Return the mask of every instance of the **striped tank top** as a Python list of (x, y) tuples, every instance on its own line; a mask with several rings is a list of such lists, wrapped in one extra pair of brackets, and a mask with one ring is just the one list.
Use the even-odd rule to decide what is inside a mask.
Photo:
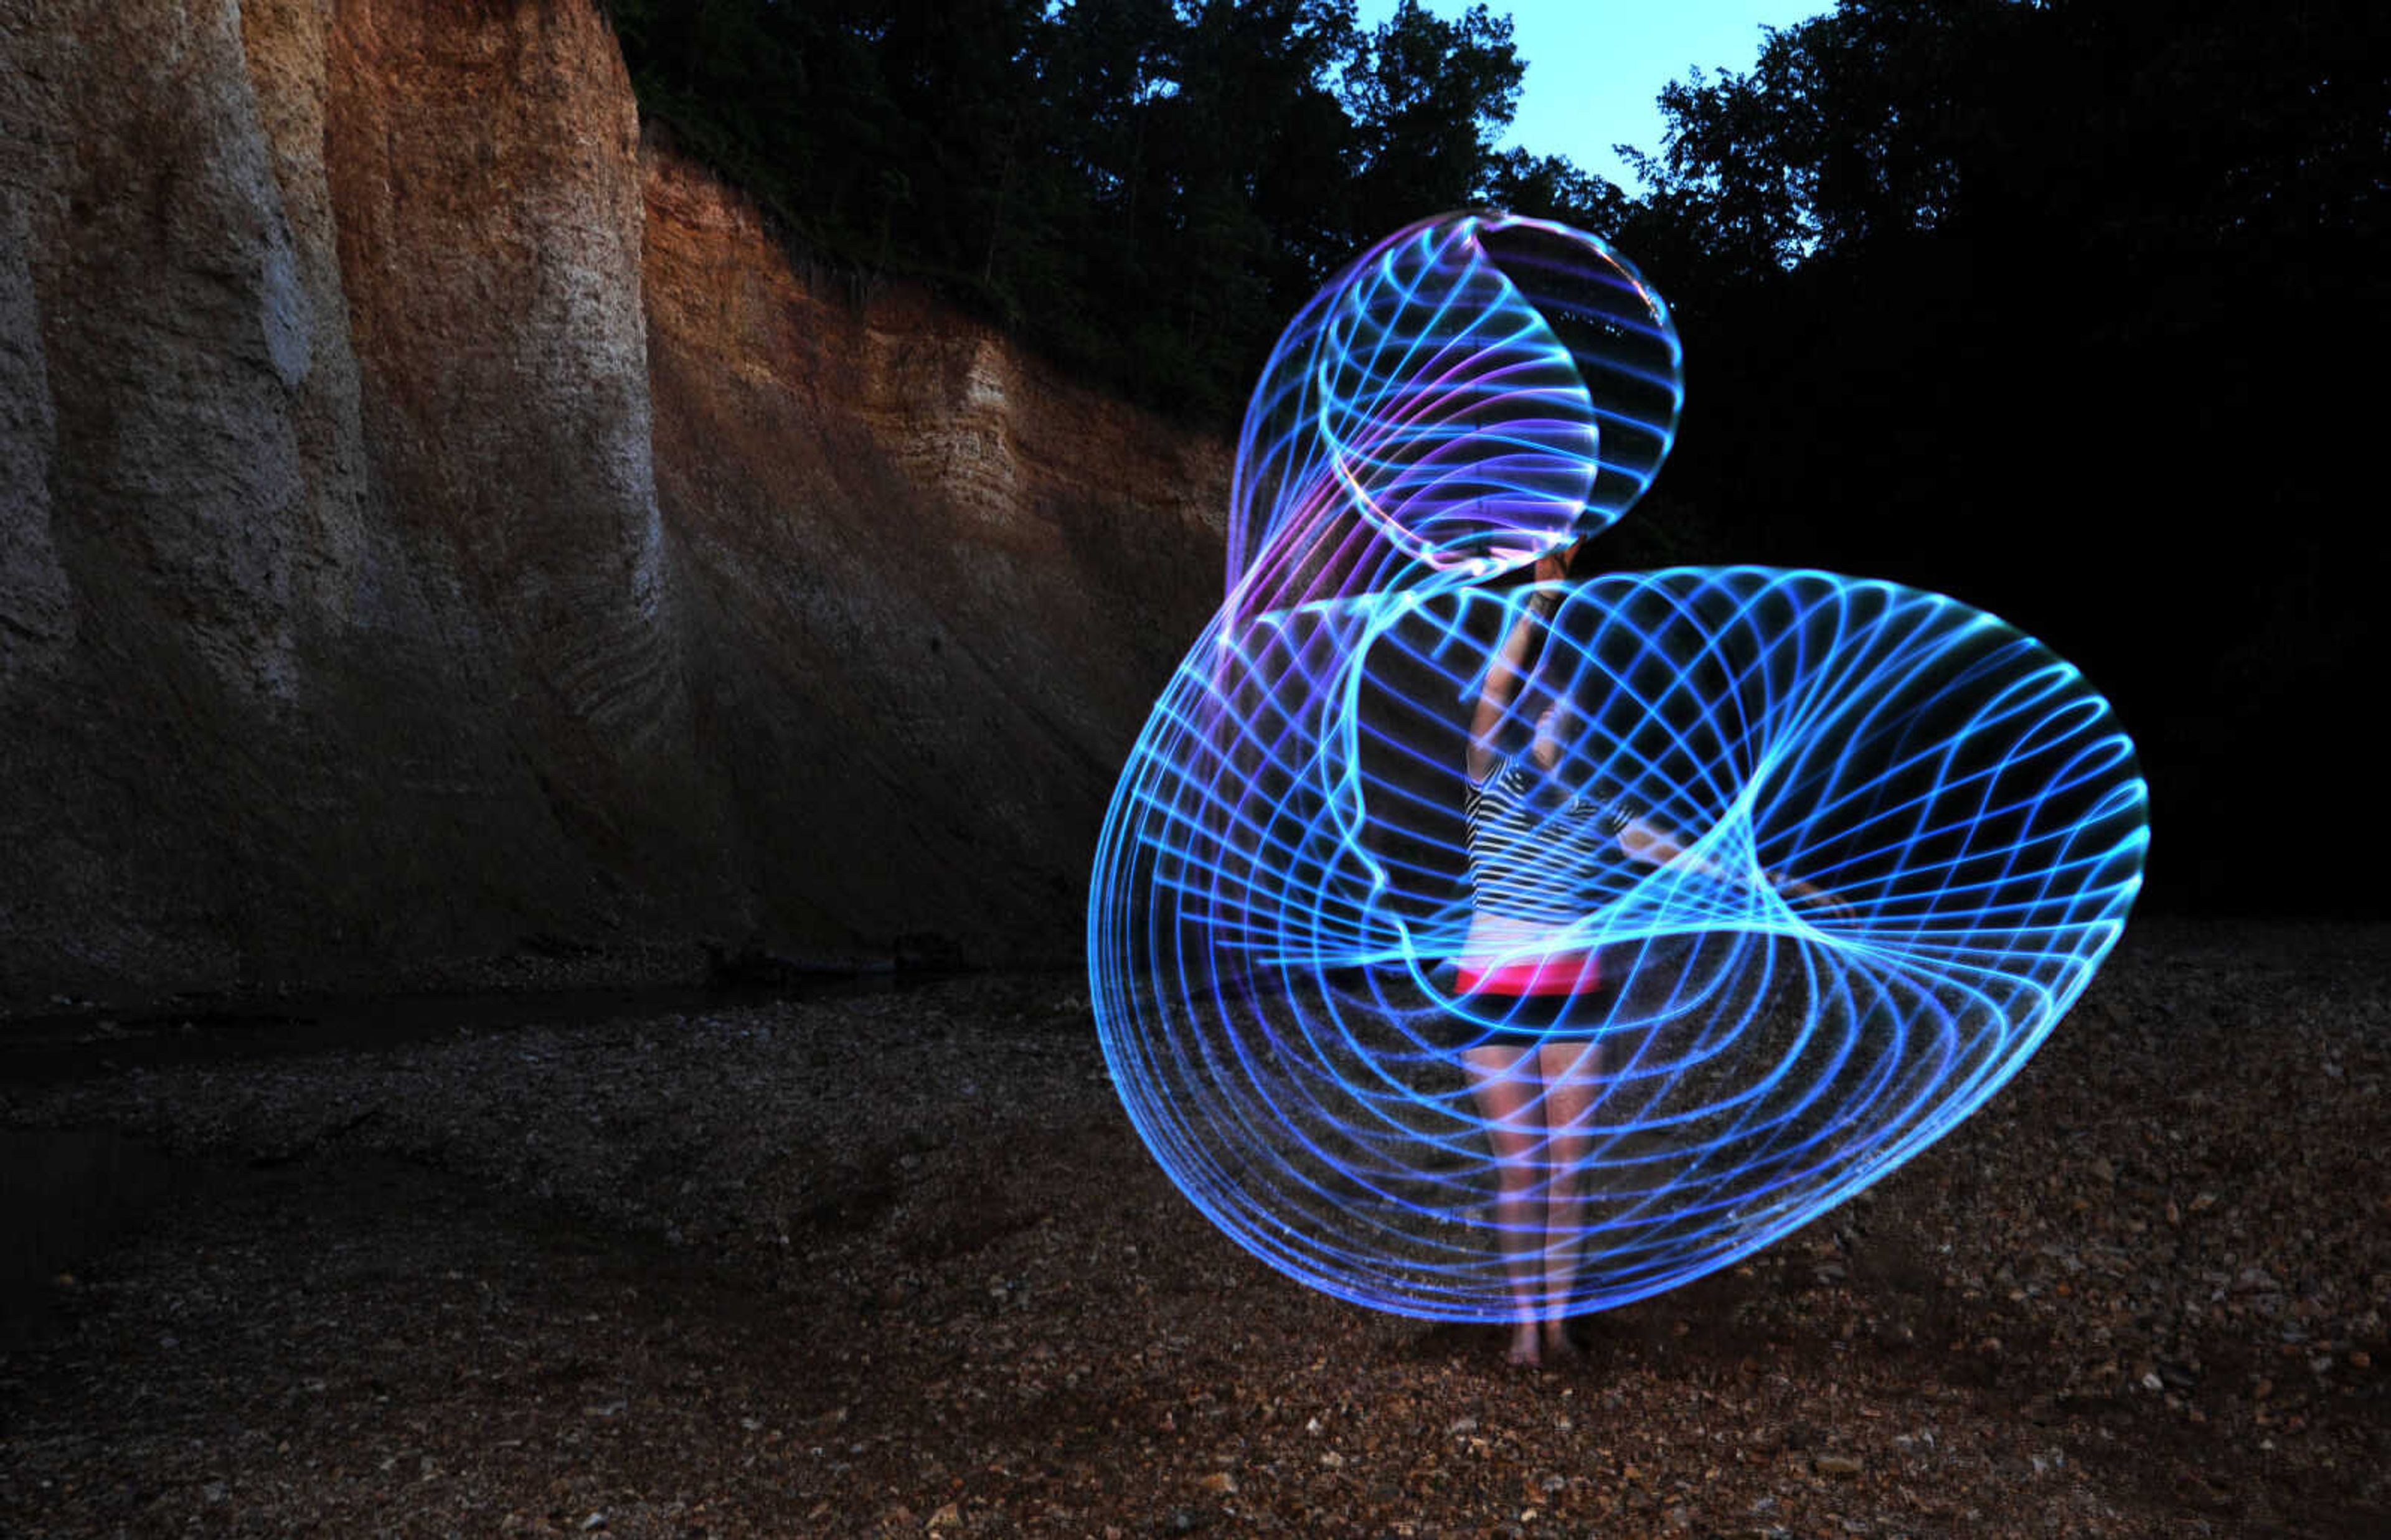
[(1617, 840), (1634, 815), (1620, 799), (1580, 794), (1563, 799), (1554, 796), (1550, 782), (1531, 764), (1516, 759), (1466, 791), (1465, 807), (1467, 872), (1477, 910), (1484, 915), (1546, 927), (1564, 926), (1588, 913), (1588, 892), (1596, 874), (1621, 859)]

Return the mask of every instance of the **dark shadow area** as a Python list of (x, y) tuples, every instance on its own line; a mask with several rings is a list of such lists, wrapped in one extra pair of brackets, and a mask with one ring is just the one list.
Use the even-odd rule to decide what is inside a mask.
[(1118, 1110), (1074, 977), (969, 977), (910, 990), (542, 1024), (361, 1047), (83, 1071), (6, 1094), (15, 1234), (35, 1236), (45, 1276), (13, 1280), (11, 1341), (0, 1351), (0, 1529), (69, 1536), (206, 1525), (233, 1534), (358, 1530), (713, 1534), (1380, 1532), (1397, 1522), (1478, 1534), (1520, 1519), (1610, 1532), (1966, 1534), (2373, 1535), (2391, 1510), (2391, 1397), (2381, 1294), (2391, 956), (2379, 928), (2139, 924), (2070, 1020), (1984, 1112), (1858, 1199), (1715, 1275), (1577, 1324), (1578, 1355), (1540, 1374), (1506, 1371), (1500, 1327), (1437, 1326), (1357, 1311), (1295, 1285), (1228, 1244), (1161, 1176)]

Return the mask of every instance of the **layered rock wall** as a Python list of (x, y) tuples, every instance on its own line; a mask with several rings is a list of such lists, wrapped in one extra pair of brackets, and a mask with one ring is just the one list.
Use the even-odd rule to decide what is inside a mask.
[(642, 146), (621, 58), (590, 0), (20, 0), (0, 14), (0, 1007), (75, 995), (388, 986), (485, 976), (513, 956), (675, 960), (751, 951), (834, 965), (910, 952), (988, 961), (1069, 956), (1102, 799), (1152, 694), (1217, 595), (1225, 452), (1060, 379), (1000, 335), (906, 288), (866, 295), (803, 275), (747, 206), (700, 171)]
[(1219, 584), (1226, 465), (1218, 447), (1059, 380), (984, 326), (963, 322), (908, 289), (857, 299), (800, 279), (748, 207), (709, 177), (666, 156), (650, 157), (646, 275), (658, 485), (702, 650), (702, 759), (770, 784), (743, 786), (739, 803), (784, 810), (744, 828), (748, 884), (760, 892), (789, 889), (773, 872), (812, 869), (805, 888), (872, 933), (953, 935), (951, 926), (923, 924), (932, 896), (1000, 925), (1009, 949), (1057, 951), (1037, 932), (1077, 915), (1103, 798), (1153, 693), (1208, 614)]

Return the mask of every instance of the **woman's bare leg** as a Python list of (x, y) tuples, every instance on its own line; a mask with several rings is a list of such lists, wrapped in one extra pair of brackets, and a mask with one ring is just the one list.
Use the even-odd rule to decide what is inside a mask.
[(1544, 1252), (1544, 1343), (1549, 1350), (1567, 1352), (1566, 1312), (1578, 1267), (1585, 1205), (1583, 1168), (1591, 1148), (1590, 1127), (1599, 1091), (1598, 1051), (1593, 1041), (1547, 1042), (1537, 1049), (1538, 1069), (1544, 1086), (1543, 1109), (1549, 1174), (1546, 1184)]
[(1534, 1049), (1485, 1045), (1467, 1049), (1463, 1056), (1471, 1074), (1473, 1094), (1486, 1124), (1499, 1184), (1494, 1214), (1518, 1310), (1510, 1356), (1515, 1365), (1540, 1362), (1538, 1322), (1543, 1313), (1537, 1264), (1545, 1216), (1533, 1196), (1536, 1173), (1532, 1163), (1544, 1131)]

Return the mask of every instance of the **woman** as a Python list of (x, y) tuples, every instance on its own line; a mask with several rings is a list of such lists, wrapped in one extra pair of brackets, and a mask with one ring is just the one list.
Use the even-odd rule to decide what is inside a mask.
[[(1599, 1091), (1599, 1033), (1618, 988), (1585, 937), (1568, 929), (1586, 917), (1585, 879), (1619, 856), (1655, 866), (1684, 866), (1724, 879), (1730, 875), (1614, 797), (1593, 795), (1567, 784), (1568, 738), (1581, 730), (1565, 690), (1544, 686), (1527, 752), (1507, 760), (1498, 749), (1514, 707), (1538, 668), (1531, 662), (1561, 595), (1548, 586), (1533, 596), (1496, 652), (1470, 725), (1465, 815), (1473, 912), (1454, 986), (1472, 1024), (1472, 1045), (1463, 1054), (1497, 1165), (1496, 1215), (1518, 1311), (1509, 1361), (1526, 1366), (1570, 1350), (1564, 1325), (1576, 1272), (1584, 1205), (1583, 1176)], [(1540, 584), (1560, 582), (1577, 547), (1539, 558), (1533, 572)], [(1828, 905), (1829, 896), (1808, 882), (1763, 877), (1801, 901)]]

